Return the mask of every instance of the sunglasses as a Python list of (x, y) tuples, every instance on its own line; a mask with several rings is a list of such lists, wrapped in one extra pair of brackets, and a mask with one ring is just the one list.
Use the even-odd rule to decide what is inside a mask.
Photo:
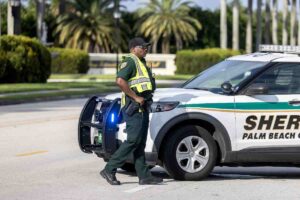
[(149, 48), (148, 46), (135, 46), (138, 48), (144, 49), (145, 50)]

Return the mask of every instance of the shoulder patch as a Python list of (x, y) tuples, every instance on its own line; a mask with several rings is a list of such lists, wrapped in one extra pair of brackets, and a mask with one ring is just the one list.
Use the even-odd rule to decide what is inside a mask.
[(120, 65), (120, 69), (122, 69), (126, 67), (127, 66), (127, 62), (125, 62)]

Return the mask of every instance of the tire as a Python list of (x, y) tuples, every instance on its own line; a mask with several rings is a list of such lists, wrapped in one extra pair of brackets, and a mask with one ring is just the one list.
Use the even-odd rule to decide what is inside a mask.
[(208, 176), (213, 169), (216, 163), (217, 157), (217, 147), (216, 143), (210, 133), (205, 129), (199, 126), (187, 125), (176, 130), (170, 139), (169, 139), (165, 145), (169, 148), (165, 148), (163, 154), (163, 160), (164, 166), (167, 171), (174, 179), (179, 180), (200, 180)]

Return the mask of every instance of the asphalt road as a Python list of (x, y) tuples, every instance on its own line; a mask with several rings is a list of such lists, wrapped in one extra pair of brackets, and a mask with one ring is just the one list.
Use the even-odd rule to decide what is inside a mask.
[(194, 182), (183, 182), (175, 181), (167, 175), (163, 169), (159, 167), (152, 169), (153, 174), (164, 178), (164, 184), (155, 186), (139, 186), (135, 175), (119, 171), (117, 178), (124, 184), (120, 186), (110, 186), (99, 176), (99, 170), (103, 168), (105, 163), (94, 155), (81, 153), (77, 141), (77, 122), (82, 107), (87, 99), (76, 99), (67, 101), (57, 101), (0, 107), (0, 200), (7, 200), (19, 199), (24, 200), (51, 200), (76, 199), (85, 200), (128, 199), (132, 200), (151, 199), (159, 200), (176, 199), (228, 199), (232, 200), (249, 199), (270, 199), (274, 200), (289, 199), (300, 199), (300, 168), (282, 168), (270, 167), (248, 168), (238, 167), (240, 168), (217, 167), (206, 180)]

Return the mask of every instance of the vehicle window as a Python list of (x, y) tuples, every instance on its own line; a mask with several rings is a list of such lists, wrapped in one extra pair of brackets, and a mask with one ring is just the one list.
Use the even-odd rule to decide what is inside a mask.
[(281, 94), (300, 94), (300, 64), (296, 63), (288, 63), (284, 64), (281, 64), (276, 66), (265, 72), (255, 80), (252, 84), (265, 84), (268, 88), (268, 94), (272, 95)]
[(189, 89), (199, 89), (208, 90), (212, 92), (218, 93), (222, 93), (221, 85), (226, 82), (231, 84), (233, 88), (237, 88), (242, 82), (254, 76), (255, 76), (256, 72), (268, 63), (264, 62), (240, 61), (230, 60), (226, 60), (221, 62), (206, 70), (190, 81), (186, 83), (183, 87)]

